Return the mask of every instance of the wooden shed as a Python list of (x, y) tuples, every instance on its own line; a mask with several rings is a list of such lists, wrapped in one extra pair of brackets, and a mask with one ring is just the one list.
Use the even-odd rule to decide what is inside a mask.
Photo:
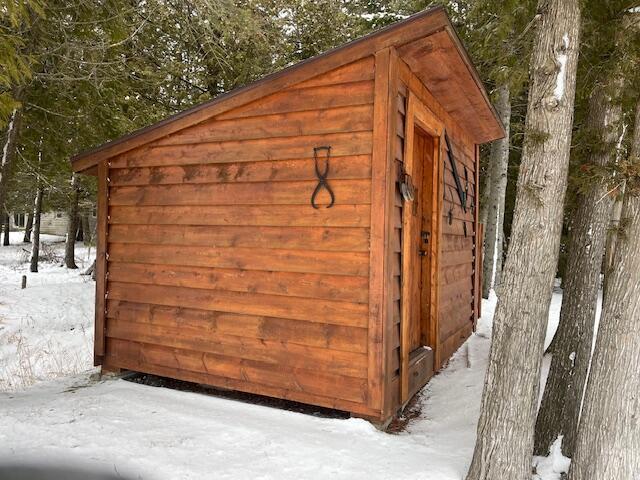
[(98, 176), (98, 237), (95, 363), (109, 370), (126, 369), (344, 410), (384, 424), (421, 388), (473, 331), (479, 311), (481, 246), (478, 221), (478, 145), (503, 137), (503, 128), (474, 69), (443, 8), (434, 8), (114, 141), (71, 159), (74, 171)]

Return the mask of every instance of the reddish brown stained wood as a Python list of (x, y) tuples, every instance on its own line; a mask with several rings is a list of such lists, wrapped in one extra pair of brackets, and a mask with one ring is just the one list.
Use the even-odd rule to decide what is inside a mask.
[(353, 303), (241, 292), (218, 291), (212, 290), (112, 282), (110, 288), (110, 298), (131, 302), (178, 307), (182, 307), (242, 314), (269, 316), (348, 326), (367, 327), (366, 305)]
[(181, 335), (181, 330), (168, 327), (155, 326), (152, 330), (147, 324), (123, 323), (116, 320), (110, 320), (107, 327), (108, 338), (148, 344), (166, 348), (165, 353), (156, 363), (171, 366), (171, 349), (190, 350), (199, 355), (207, 354), (264, 363), (275, 372), (288, 366), (303, 368), (320, 374), (328, 373), (356, 378), (366, 378), (366, 356), (358, 353), (339, 351), (260, 339), (237, 337), (229, 335), (221, 337), (222, 342), (208, 341), (207, 337), (194, 337)]
[(287, 112), (322, 109), (368, 104), (373, 103), (373, 82), (368, 81), (304, 88), (299, 88), (281, 91), (215, 117), (219, 120), (234, 119), (259, 115), (267, 115)]
[(373, 150), (372, 161), (371, 203), (377, 207), (371, 210), (371, 246), (369, 261), (369, 284), (370, 300), (368, 312), (368, 342), (369, 346), (368, 363), (368, 387), (369, 393), (368, 406), (382, 414), (384, 408), (383, 401), (384, 392), (383, 388), (385, 371), (383, 367), (385, 360), (384, 352), (386, 303), (385, 298), (385, 253), (388, 243), (386, 237), (387, 233), (388, 203), (387, 196), (389, 180), (387, 167), (390, 111), (389, 107), (390, 77), (390, 50), (386, 49), (375, 53), (375, 88), (373, 133), (375, 142)]
[(155, 325), (181, 329), (185, 333), (197, 338), (207, 335), (214, 342), (220, 341), (226, 336), (242, 337), (268, 340), (365, 354), (367, 350), (367, 328), (333, 325), (272, 317), (237, 314), (224, 312), (193, 309), (181, 307), (170, 307), (113, 300), (108, 300), (108, 318), (118, 320), (126, 324), (133, 322), (148, 324), (151, 330)]
[(98, 165), (98, 178), (96, 239), (97, 237), (96, 262), (95, 270), (96, 276), (96, 280), (94, 350), (94, 365), (101, 365), (103, 361), (103, 357), (105, 353), (105, 310), (106, 308), (105, 299), (107, 292), (107, 281), (106, 277), (107, 267), (107, 233), (108, 211), (108, 197), (107, 199), (109, 167), (106, 161), (101, 161)]
[(347, 132), (331, 134), (272, 138), (268, 139), (244, 140), (172, 146), (152, 146), (140, 148), (119, 156), (112, 160), (112, 168), (135, 167), (168, 166), (181, 165), (282, 160), (304, 158), (313, 156), (313, 147), (324, 145), (332, 145), (332, 156), (344, 156), (370, 154), (372, 150), (372, 135), (370, 131), (362, 132)]
[(133, 263), (121, 263), (112, 261), (109, 265), (109, 280), (131, 283), (224, 290), (239, 292), (251, 292), (298, 297), (345, 301), (356, 303), (368, 303), (368, 279), (364, 277), (267, 271), (175, 266), (176, 265), (160, 265)]
[(111, 242), (143, 244), (199, 246), (212, 248), (219, 247), (240, 247), (263, 248), (267, 246), (276, 246), (283, 249), (322, 250), (350, 252), (369, 252), (369, 228), (331, 227), (230, 226), (166, 225), (126, 225), (114, 224), (109, 227), (109, 238)]
[[(302, 159), (200, 165), (124, 168), (110, 170), (111, 186), (117, 186), (183, 184), (214, 183), (247, 182), (280, 182), (310, 180), (317, 179), (312, 158)], [(371, 155), (361, 155), (360, 156), (332, 157), (329, 179), (367, 179), (371, 177)]]
[(300, 206), (284, 205), (271, 205), (267, 206), (252, 206), (164, 207), (160, 206), (136, 207), (129, 206), (111, 207), (109, 224), (144, 224), (167, 225), (211, 225), (296, 226), (327, 227), (368, 227), (371, 219), (369, 205), (337, 205), (329, 209), (324, 208), (316, 209), (311, 208), (301, 211)]
[(226, 120), (213, 119), (154, 142), (154, 146), (167, 145), (180, 145), (198, 143), (208, 143), (226, 141), (313, 135), (371, 130), (372, 126), (373, 108), (370, 103), (359, 105), (350, 105), (333, 108), (322, 109), (320, 105), (316, 103), (307, 106), (312, 109), (299, 112), (288, 110), (278, 113), (260, 115), (260, 111), (251, 116)]
[[(294, 182), (231, 183), (159, 185), (122, 187), (111, 187), (110, 192), (110, 206), (136, 206), (224, 205), (236, 205), (287, 204), (304, 205), (301, 211), (309, 208), (310, 198), (319, 181)], [(334, 193), (336, 205), (370, 204), (370, 180), (331, 180), (330, 186)], [(318, 205), (329, 205), (330, 196), (324, 190), (316, 197)]]
[(109, 261), (202, 267), (234, 268), (239, 269), (329, 274), (359, 276), (368, 276), (368, 253), (293, 250), (277, 249), (262, 249), (234, 247), (206, 249), (197, 246), (144, 245), (109, 243)]
[(373, 56), (368, 56), (364, 58), (327, 72), (314, 77), (310, 79), (296, 84), (288, 89), (306, 88), (316, 86), (342, 84), (351, 82), (355, 82), (374, 79), (374, 69), (375, 65)]
[(300, 391), (292, 391), (280, 388), (217, 376), (155, 365), (142, 362), (137, 351), (125, 357), (113, 355), (109, 356), (107, 360), (129, 370), (148, 372), (154, 374), (219, 387), (275, 397), (290, 400), (314, 404), (331, 408), (348, 411), (373, 418), (379, 418), (377, 412), (360, 403), (347, 401), (336, 398), (307, 393)]

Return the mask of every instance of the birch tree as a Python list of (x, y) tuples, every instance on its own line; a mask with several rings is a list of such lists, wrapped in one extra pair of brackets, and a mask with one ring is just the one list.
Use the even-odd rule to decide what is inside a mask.
[(640, 100), (636, 109), (634, 138), (631, 158), (626, 166), (628, 179), (622, 214), (624, 228), (618, 239), (618, 246), (614, 254), (614, 268), (611, 274), (607, 294), (604, 299), (603, 309), (594, 352), (574, 454), (568, 476), (569, 480), (618, 479), (636, 479), (640, 473), (640, 353)]
[(495, 103), (496, 108), (505, 129), (505, 137), (492, 143), (491, 147), (490, 166), (489, 173), (490, 189), (487, 199), (487, 215), (485, 233), (485, 252), (483, 262), (483, 298), (489, 298), (489, 291), (499, 282), (496, 282), (502, 269), (502, 252), (505, 199), (507, 183), (507, 174), (509, 159), (511, 105), (509, 85), (503, 84), (498, 88)]
[(517, 195), (510, 243), (502, 277), (502, 288), (495, 314), (488, 370), (486, 375), (475, 449), (467, 480), (530, 480), (534, 428), (538, 399), (540, 370), (548, 313), (559, 250), (564, 197), (566, 189), (574, 105), (577, 60), (580, 40), (580, 6), (578, 0), (541, 0), (538, 5), (538, 23), (531, 64), (531, 75), (524, 146), (517, 187)]

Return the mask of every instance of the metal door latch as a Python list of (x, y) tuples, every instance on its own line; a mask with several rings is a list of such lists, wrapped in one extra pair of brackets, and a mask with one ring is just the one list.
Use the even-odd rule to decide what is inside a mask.
[(430, 233), (432, 232), (426, 231), (422, 231), (421, 233), (421, 237), (422, 241), (424, 244), (428, 244), (430, 239)]
[(428, 252), (425, 250), (419, 250), (418, 252), (419, 256), (424, 257), (428, 255)]

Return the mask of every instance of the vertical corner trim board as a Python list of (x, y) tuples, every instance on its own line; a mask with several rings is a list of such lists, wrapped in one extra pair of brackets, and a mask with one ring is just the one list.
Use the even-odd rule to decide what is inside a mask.
[(107, 238), (108, 216), (108, 184), (109, 166), (107, 160), (101, 160), (98, 165), (97, 219), (97, 245), (95, 270), (96, 282), (95, 315), (95, 327), (94, 366), (101, 365), (105, 354), (105, 330), (107, 279)]
[(387, 265), (385, 252), (388, 244), (387, 238), (389, 174), (387, 166), (390, 148), (388, 140), (389, 122), (389, 93), (392, 87), (391, 76), (391, 50), (387, 48), (376, 53), (375, 58), (374, 101), (374, 114), (373, 137), (371, 203), (379, 207), (371, 209), (371, 220), (369, 308), (369, 357), (368, 361), (369, 373), (369, 406), (382, 414), (384, 408), (383, 404), (385, 371), (384, 365), (386, 349), (382, 347), (387, 342), (387, 333), (385, 329), (386, 302), (384, 293), (388, 288), (386, 278)]

